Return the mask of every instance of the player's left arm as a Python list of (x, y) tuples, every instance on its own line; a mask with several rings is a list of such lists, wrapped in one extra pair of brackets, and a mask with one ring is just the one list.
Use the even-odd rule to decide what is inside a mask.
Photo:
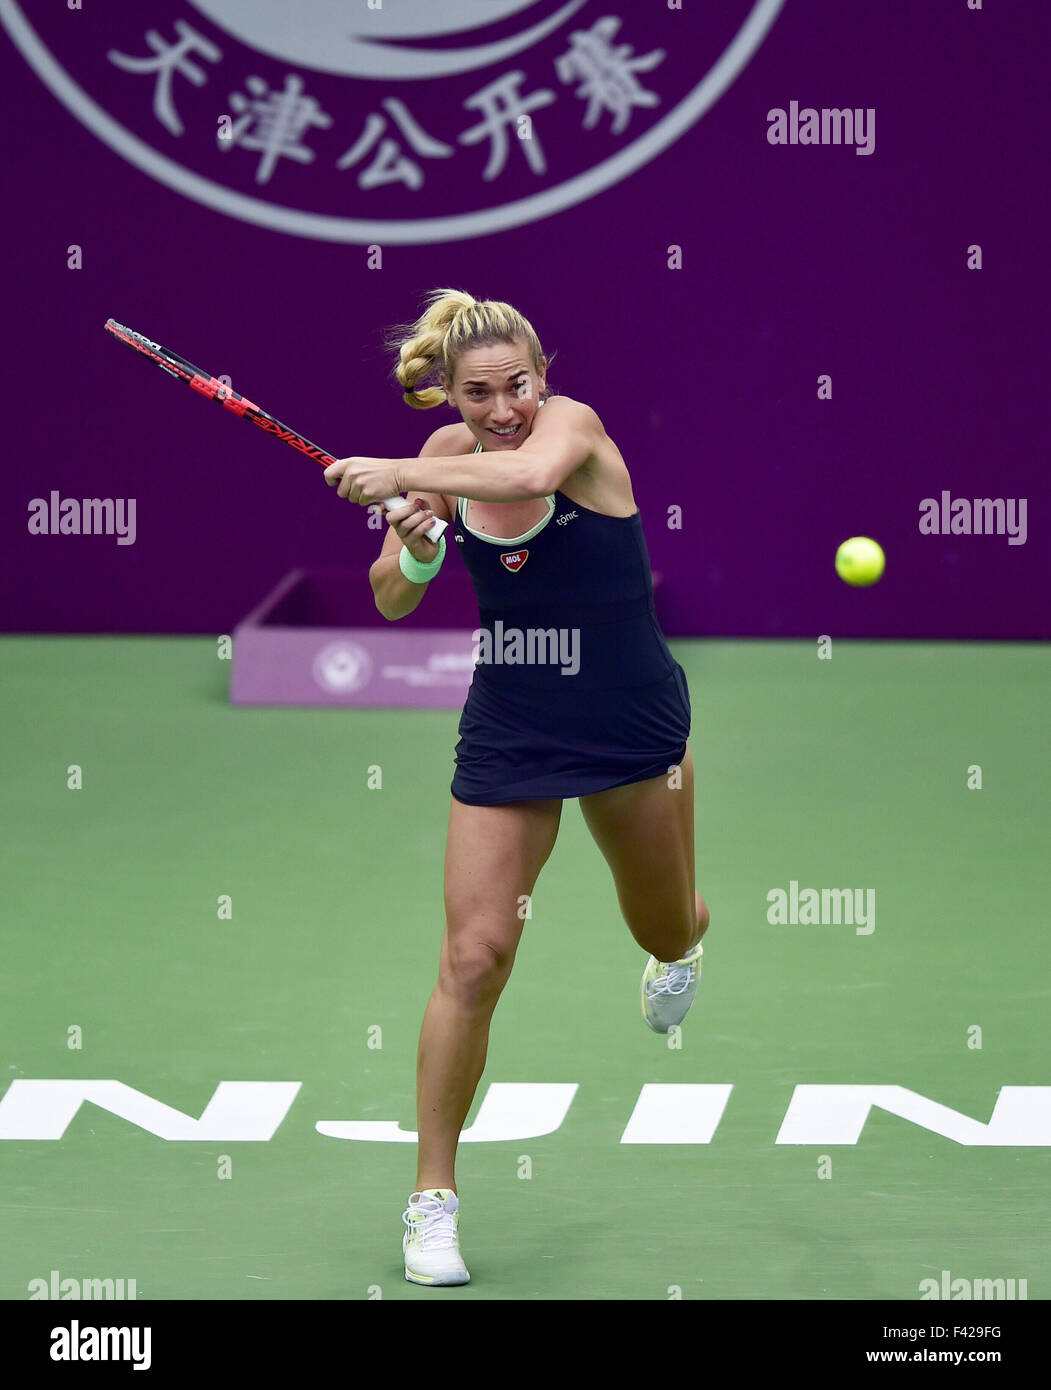
[(529, 438), (517, 449), (454, 456), (396, 460), (398, 491), (417, 490), (454, 494), (480, 501), (516, 501), (544, 497), (560, 489), (566, 480), (593, 457), (605, 432), (598, 416), (589, 405), (561, 397), (552, 397), (535, 416)]
[(605, 431), (597, 414), (589, 405), (561, 397), (552, 397), (537, 414), (529, 437), (517, 452), (535, 461), (538, 496), (546, 496), (560, 489), (570, 476), (593, 459)]

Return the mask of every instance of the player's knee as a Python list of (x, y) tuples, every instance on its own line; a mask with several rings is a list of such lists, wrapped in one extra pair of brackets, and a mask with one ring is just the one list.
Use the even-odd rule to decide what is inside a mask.
[(680, 935), (670, 935), (666, 933), (648, 934), (642, 945), (659, 961), (668, 963), (676, 961), (682, 958), (690, 948), (690, 942), (688, 936), (684, 933)]
[(676, 961), (688, 953), (704, 933), (710, 920), (707, 906), (698, 894), (692, 911), (662, 911), (654, 913), (652, 906), (632, 917), (628, 915), (628, 924), (638, 944), (663, 963)]
[(446, 991), (454, 994), (461, 1003), (472, 1008), (496, 1001), (510, 975), (515, 952), (509, 944), (495, 941), (490, 932), (462, 928), (451, 934), (442, 964), (439, 982)]

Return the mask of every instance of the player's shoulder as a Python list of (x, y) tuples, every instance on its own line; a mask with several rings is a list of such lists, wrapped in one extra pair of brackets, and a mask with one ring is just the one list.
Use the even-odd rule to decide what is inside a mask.
[(595, 435), (600, 435), (605, 433), (601, 420), (594, 408), (586, 403), (567, 396), (553, 395), (548, 397), (544, 404), (543, 418), (550, 420), (557, 420), (572, 429)]
[[(419, 457), (448, 457), (472, 453), (476, 442), (469, 428), (461, 421), (439, 427), (426, 440), (420, 451)], [(439, 517), (450, 523), (454, 517), (457, 500), (455, 496), (440, 494), (422, 494)]]
[(462, 422), (456, 422), (437, 428), (425, 442), (420, 452), (420, 456), (453, 456), (460, 454), (473, 452), (476, 441), (469, 428)]

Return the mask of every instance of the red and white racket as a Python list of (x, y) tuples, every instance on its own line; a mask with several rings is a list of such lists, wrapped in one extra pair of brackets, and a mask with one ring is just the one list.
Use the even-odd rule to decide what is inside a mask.
[[(279, 421), (252, 401), (172, 352), (110, 318), (105, 325), (108, 332), (151, 360), (175, 378), (184, 382), (203, 396), (215, 400), (238, 417), (248, 420), (324, 466), (336, 461), (335, 457)], [(424, 533), (436, 543), (447, 528), (447, 522), (435, 517)], [(389, 510), (408, 505), (403, 497), (383, 499), (382, 505)]]

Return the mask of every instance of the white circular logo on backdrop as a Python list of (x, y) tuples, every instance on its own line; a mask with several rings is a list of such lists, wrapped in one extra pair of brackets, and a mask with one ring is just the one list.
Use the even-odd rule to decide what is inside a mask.
[[(343, 0), (213, 0), (187, 0), (199, 11), (245, 44), (300, 67), (362, 78), (431, 78), (459, 73), (503, 61), (538, 42), (585, 4), (588, 0), (568, 0), (557, 7), (534, 0), (389, 0), (388, 8), (368, 9), (365, 0), (349, 7)], [(468, 32), (489, 27), (521, 11), (555, 10), (502, 42), (441, 50), (408, 47), (415, 40), (446, 35), (470, 36)]]
[(29, 20), (17, 0), (0, 0), (0, 20), (27, 62), (61, 102), (103, 142), (155, 180), (222, 214), (290, 234), (335, 242), (420, 244), (468, 239), (535, 222), (597, 195), (651, 161), (696, 123), (733, 83), (763, 42), (786, 0), (724, 0), (716, 12), (633, 6), (613, 0), (392, 0), (375, 8), (356, 0), (171, 0), (111, 0), (90, 18), (61, 4), (42, 8)]
[(335, 694), (341, 694), (362, 688), (370, 679), (373, 668), (372, 660), (368, 652), (359, 645), (348, 640), (339, 640), (324, 647), (316, 656), (313, 663), (313, 674), (316, 681), (323, 689)]

